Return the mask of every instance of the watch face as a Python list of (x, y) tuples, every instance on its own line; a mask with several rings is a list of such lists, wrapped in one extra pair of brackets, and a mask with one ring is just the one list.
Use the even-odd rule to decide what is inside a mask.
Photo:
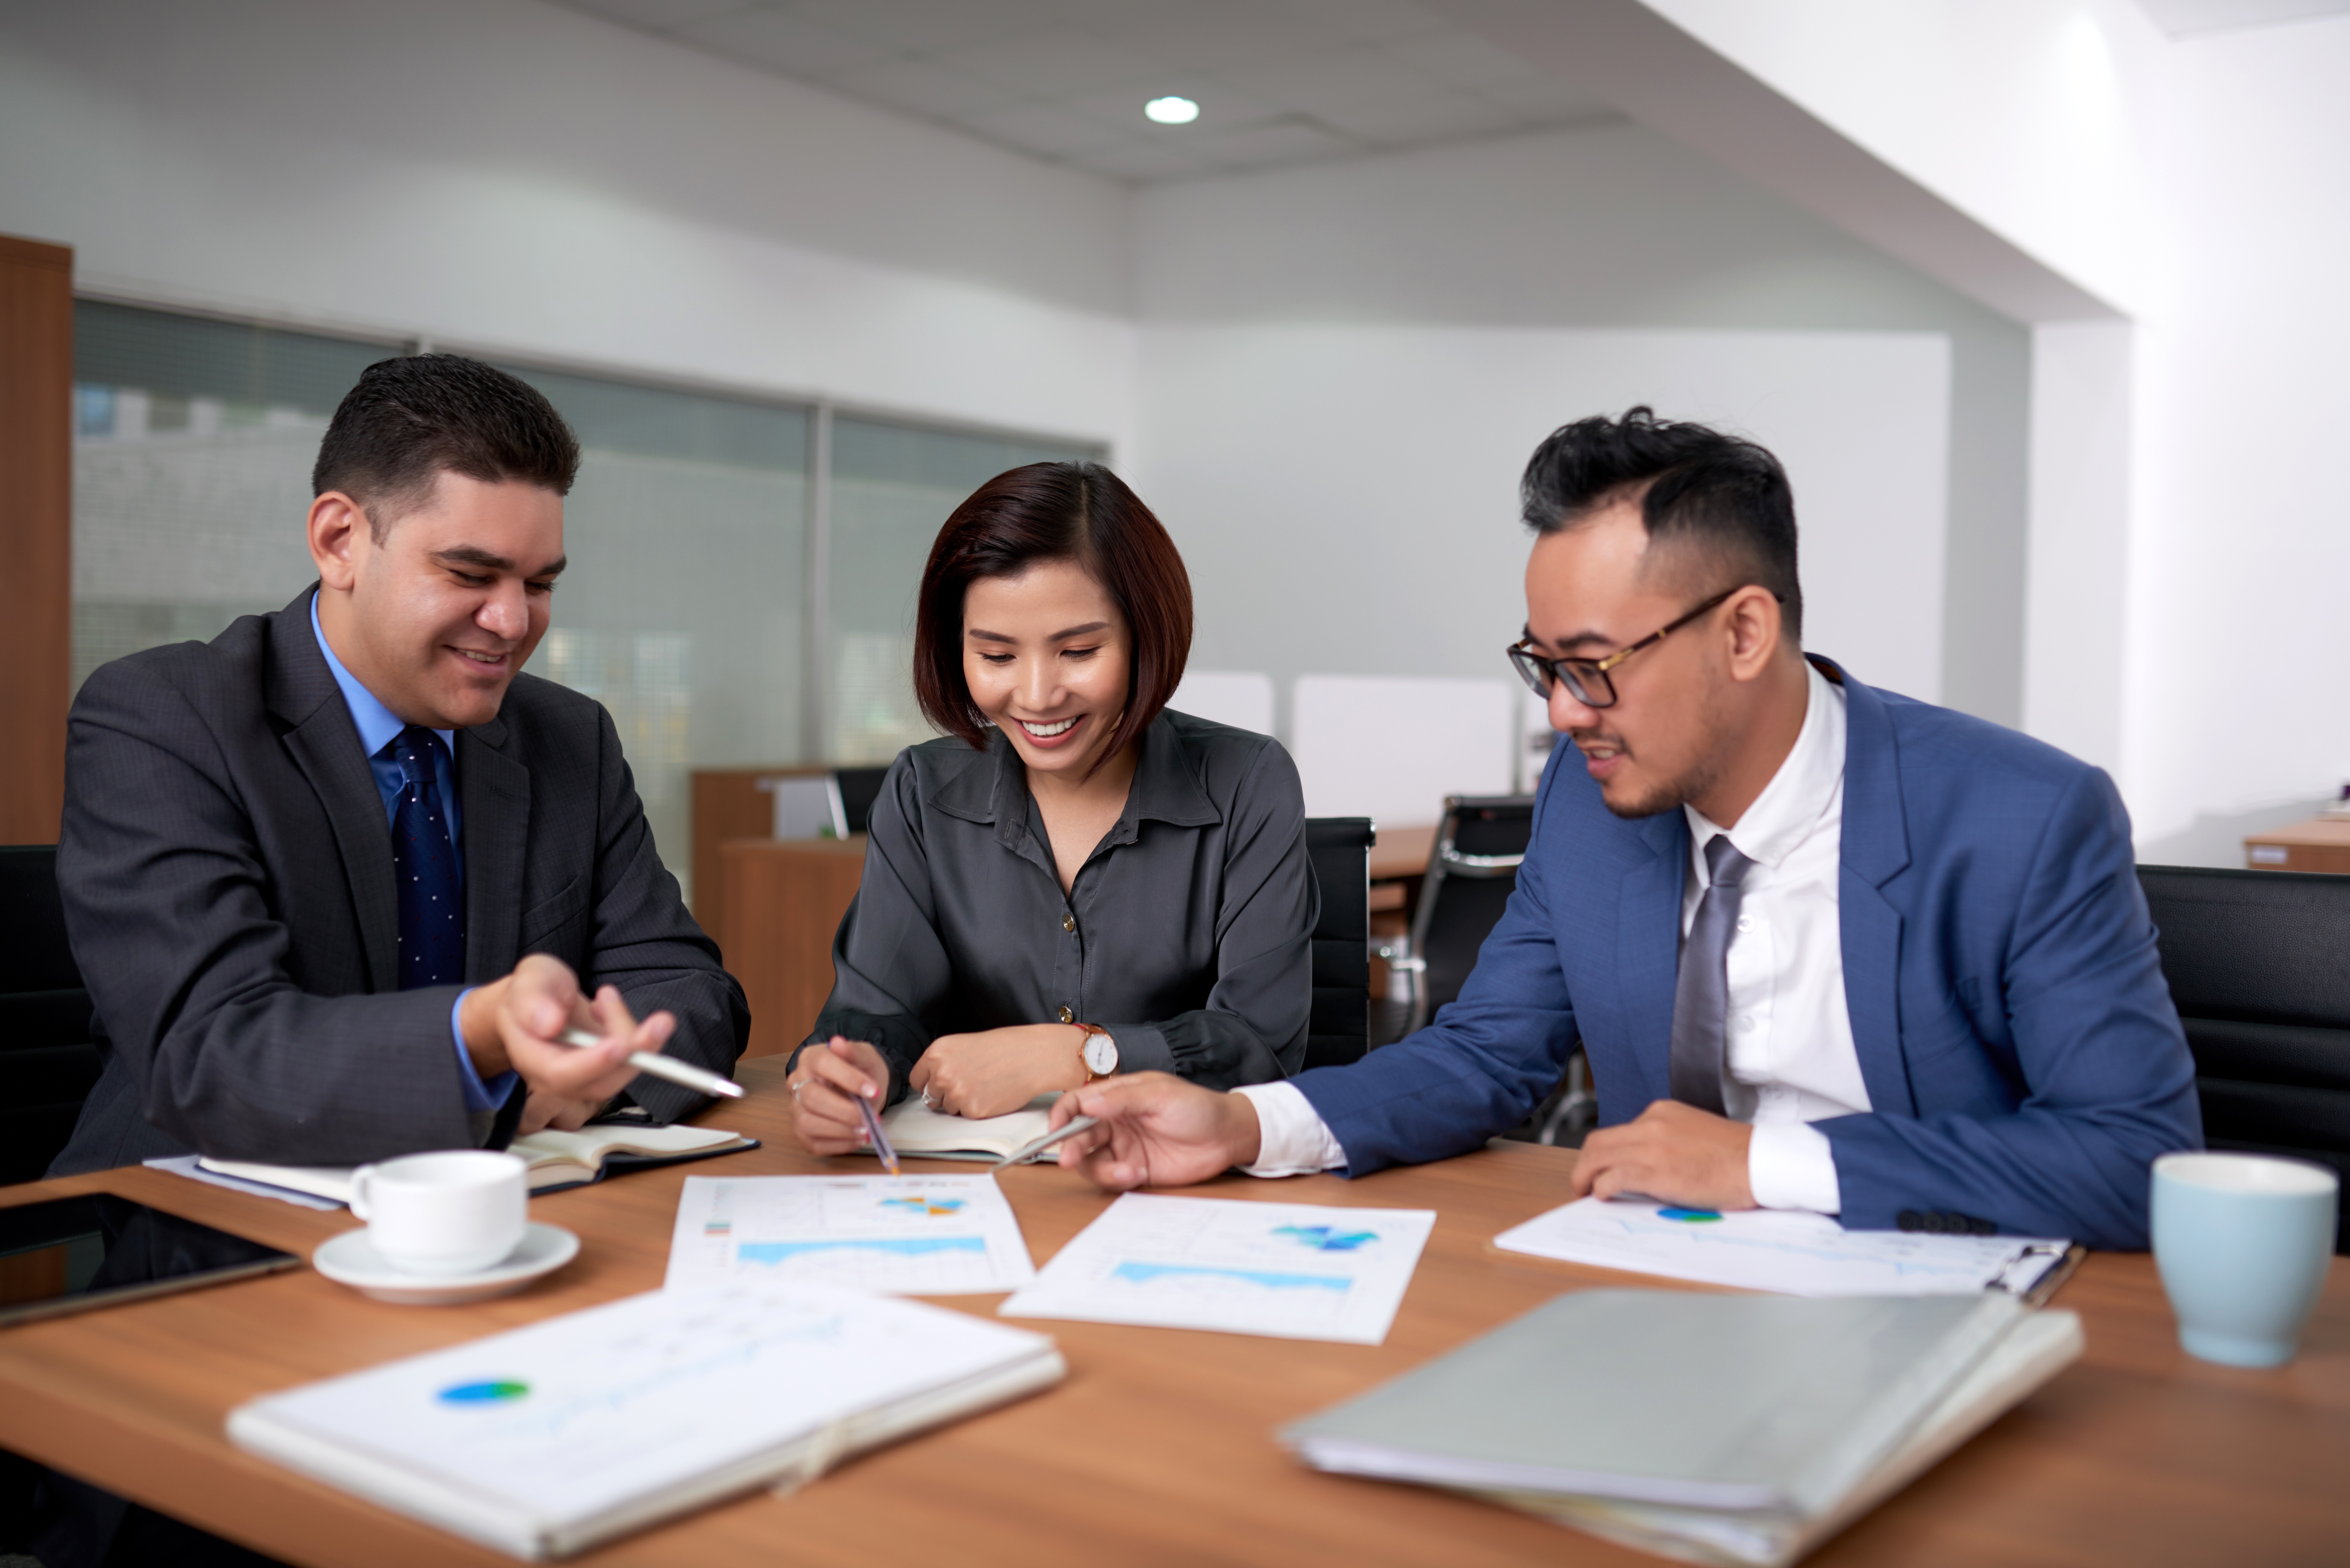
[(1114, 1041), (1108, 1034), (1092, 1033), (1087, 1037), (1084, 1048), (1084, 1060), (1089, 1071), (1098, 1075), (1107, 1075), (1116, 1073), (1118, 1061), (1118, 1051)]

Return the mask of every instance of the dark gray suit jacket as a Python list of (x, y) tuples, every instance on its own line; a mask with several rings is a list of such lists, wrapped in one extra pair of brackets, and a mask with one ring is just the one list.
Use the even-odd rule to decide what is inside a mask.
[[(312, 633), (307, 588), (285, 611), (241, 618), (213, 642), (157, 648), (100, 667), (84, 684), (70, 712), (67, 796), (57, 868), (71, 946), (95, 1003), (105, 1068), (53, 1176), (184, 1153), (301, 1165), (347, 1165), (421, 1149), (473, 1146), (493, 1134), (465, 1111), (449, 1015), (460, 986), (397, 990), (397, 916), (389, 826), (357, 730)], [(532, 951), (562, 959), (589, 985), (615, 984), (639, 1015), (668, 1008), (680, 1021), (668, 1054), (724, 1072), (748, 1038), (746, 1002), (658, 857), (609, 715), (592, 700), (526, 674), (517, 676), (495, 721), (457, 732), (469, 982), (494, 981)], [(660, 1121), (699, 1105), (691, 1091), (640, 1076), (629, 1093)]]

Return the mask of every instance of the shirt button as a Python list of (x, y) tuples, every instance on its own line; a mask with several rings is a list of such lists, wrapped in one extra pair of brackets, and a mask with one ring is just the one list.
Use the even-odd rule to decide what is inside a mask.
[(1742, 933), (1750, 931), (1753, 929), (1754, 921), (1752, 916), (1741, 915), (1736, 921), (1736, 929)]
[(1076, 926), (1073, 915), (1066, 914), (1061, 924), (1065, 932), (1074, 933)]
[(1752, 1014), (1742, 1014), (1739, 1019), (1739, 1027), (1743, 1031), (1751, 1032), (1755, 1026), (1754, 1020)]
[(1058, 1021), (1066, 1024), (1074, 1023), (1074, 1015), (1070, 1007), (1064, 1005), (1058, 1011)]

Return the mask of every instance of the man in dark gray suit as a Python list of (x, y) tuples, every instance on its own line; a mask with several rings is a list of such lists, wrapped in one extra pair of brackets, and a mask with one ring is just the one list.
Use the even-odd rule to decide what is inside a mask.
[[(619, 1096), (662, 1123), (700, 1104), (692, 1092), (632, 1073), (629, 1052), (660, 1050), (724, 1073), (747, 1037), (746, 1003), (658, 857), (610, 718), (594, 701), (518, 671), (547, 628), (577, 443), (550, 403), (522, 381), (473, 360), (434, 354), (371, 366), (338, 409), (321, 446), (307, 532), (320, 581), (277, 613), (241, 619), (212, 642), (156, 649), (108, 664), (88, 678), (73, 706), (58, 874), (72, 946), (97, 1007), (105, 1070), (53, 1175), (188, 1152), (299, 1165), (347, 1165), (421, 1149), (502, 1143), (518, 1131), (579, 1125)], [(589, 1050), (556, 1043), (572, 1026), (603, 1037)]]

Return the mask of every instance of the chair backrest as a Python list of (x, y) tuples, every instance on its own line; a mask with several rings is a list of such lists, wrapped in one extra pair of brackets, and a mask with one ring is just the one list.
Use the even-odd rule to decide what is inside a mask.
[(91, 1040), (92, 1007), (67, 940), (52, 846), (0, 846), (0, 1184), (38, 1179), (69, 1138), (84, 1102), (102, 1065)]
[(1534, 796), (1449, 796), (1414, 917), (1411, 952), (1424, 964), (1416, 992), (1410, 1028), (1423, 1028), (1440, 1007), (1457, 998), (1484, 941), (1502, 916), (1530, 840)]
[(1368, 817), (1323, 817), (1305, 820), (1309, 860), (1320, 894), (1320, 913), (1313, 936), (1313, 997), (1305, 1066), (1339, 1065), (1360, 1059), (1368, 1046), (1368, 855), (1376, 832)]
[(839, 767), (834, 774), (842, 805), (847, 833), (852, 836), (867, 833), (871, 807), (878, 797), (888, 771), (886, 766)]
[[(2343, 1176), (2345, 1199), (2350, 1199), (2350, 876), (2140, 866), (2138, 872), (2158, 931), (2162, 966), (2193, 1053), (2207, 1143), (2213, 1147), (2283, 1155), (2329, 1165)], [(2350, 1244), (2350, 1225), (2337, 1231), (2337, 1251)]]

